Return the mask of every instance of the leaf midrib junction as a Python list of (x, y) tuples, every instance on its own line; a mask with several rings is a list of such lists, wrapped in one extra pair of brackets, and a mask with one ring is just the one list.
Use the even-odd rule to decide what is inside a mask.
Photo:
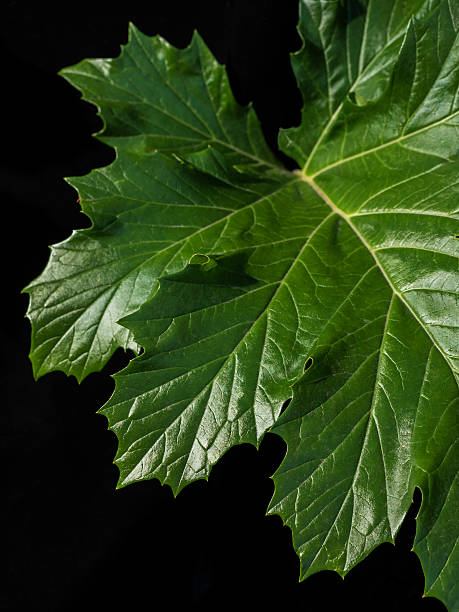
[(300, 170), (292, 171), (309, 185), (330, 208), (336, 214), (344, 220), (350, 227), (372, 256), (377, 266), (393, 292), (402, 302), (417, 321), (428, 336), (433, 344), (443, 357), (452, 370), (452, 367), (447, 356), (412, 307), (407, 301), (401, 292), (397, 290), (385, 269), (377, 257), (374, 250), (363, 235), (352, 221), (352, 215), (348, 215), (337, 206), (319, 185), (315, 182), (313, 177), (306, 174)]

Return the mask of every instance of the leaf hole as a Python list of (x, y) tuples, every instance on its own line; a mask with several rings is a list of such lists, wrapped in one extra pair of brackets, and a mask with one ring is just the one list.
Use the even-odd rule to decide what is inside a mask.
[(303, 372), (304, 373), (312, 367), (313, 363), (313, 360), (310, 356), (305, 363), (304, 365)]
[(291, 397), (284, 401), (284, 402), (281, 409), (280, 414), (282, 414), (286, 409), (290, 403), (292, 399)]

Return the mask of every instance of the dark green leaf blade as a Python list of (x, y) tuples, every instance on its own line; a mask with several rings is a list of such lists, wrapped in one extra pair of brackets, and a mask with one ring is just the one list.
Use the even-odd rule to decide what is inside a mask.
[[(311, 147), (306, 144), (307, 122), (283, 136), (284, 150), (305, 152), (301, 175), (353, 230), (372, 255), (392, 296), (384, 330), (379, 332), (379, 346), (363, 350), (370, 338), (351, 339), (369, 319), (365, 314), (373, 297), (363, 295), (359, 307), (339, 325), (343, 340), (329, 332), (319, 342), (325, 353), (312, 356), (316, 363), (297, 386), (294, 399), (273, 430), (281, 434), (288, 444), (287, 457), (274, 478), (277, 489), (270, 507), (292, 528), (295, 545), (302, 561), (302, 577), (323, 569), (334, 569), (343, 575), (379, 543), (393, 540), (417, 485), (423, 490), (423, 501), (415, 547), (426, 571), (426, 593), (439, 597), (454, 610), (458, 609), (457, 577), (459, 573), (457, 520), (452, 519), (457, 498), (458, 425), (459, 289), (459, 216), (457, 208), (459, 47), (457, 3), (423, 3), (420, 18), (410, 22), (401, 37), (398, 53), (392, 58), (393, 74), (385, 74), (386, 84), (368, 101), (353, 85), (353, 94), (336, 103)], [(345, 22), (333, 24), (324, 20), (319, 26), (343, 31)], [(322, 4), (304, 1), (309, 9), (321, 11)], [(329, 37), (330, 46), (337, 55), (341, 44)], [(371, 3), (364, 23), (371, 26)], [(322, 104), (312, 100), (311, 115)], [(325, 68), (321, 77), (332, 86)], [(303, 89), (312, 85), (305, 77)]]
[(413, 443), (413, 456), (415, 462), (423, 472), (424, 479), (420, 487), (423, 493), (423, 502), (417, 520), (417, 528), (414, 550), (420, 558), (426, 579), (425, 594), (441, 599), (451, 611), (459, 609), (459, 589), (457, 580), (459, 563), (459, 525), (457, 520), (459, 504), (459, 399), (454, 383), (450, 377), (444, 375), (444, 367), (439, 353), (434, 350), (429, 354), (418, 411), (418, 415)]
[[(301, 562), (301, 578), (326, 568), (344, 574), (381, 542), (393, 541), (418, 486), (424, 493), (415, 545), (426, 574), (426, 591), (458, 611), (457, 509), (459, 337), (459, 216), (457, 206), (458, 141), (458, 4), (448, 0), (349, 0), (345, 2), (302, 1), (300, 30), (306, 43), (293, 63), (305, 102), (302, 125), (281, 133), (280, 146), (302, 166), (292, 174), (279, 169), (267, 150), (252, 111), (235, 105), (225, 76), (196, 35), (188, 49), (179, 52), (160, 39), (148, 39), (133, 29), (128, 46), (117, 60), (88, 60), (65, 73), (99, 107), (108, 125), (101, 137), (118, 148), (118, 162), (77, 181), (94, 227), (57, 246), (45, 274), (28, 288), (32, 295), (31, 318), (35, 321), (32, 359), (37, 373), (60, 368), (81, 377), (104, 364), (117, 345), (146, 350), (116, 377), (115, 393), (102, 410), (119, 439), (120, 486), (155, 476), (178, 491), (190, 481), (207, 477), (213, 464), (234, 444), (247, 442), (257, 445), (268, 428), (283, 436), (289, 450), (275, 477), (276, 489), (269, 511), (280, 515), (291, 528)], [(278, 421), (282, 403), (293, 393), (295, 398)], [(304, 364), (313, 362), (302, 378)]]
[[(459, 53), (457, 4), (453, 9), (444, 1), (437, 11), (423, 23), (413, 22), (408, 29), (389, 87), (379, 101), (367, 107), (357, 107), (350, 102), (344, 103), (332, 130), (323, 139), (305, 166), (304, 172), (344, 215), (373, 252), (389, 283), (423, 325), (453, 369), (457, 374), (459, 365), (458, 276), (457, 260), (459, 253), (459, 244), (455, 238), (458, 228), (457, 194), (459, 117), (457, 94), (459, 79)], [(430, 231), (427, 235), (425, 220), (430, 215)], [(404, 191), (410, 195), (400, 200), (398, 195)]]
[[(80, 379), (104, 366), (117, 347), (139, 350), (129, 331), (118, 325), (117, 320), (138, 308), (155, 290), (158, 276), (179, 270), (195, 252), (211, 250), (209, 243), (217, 244), (228, 224), (236, 237), (238, 221), (231, 218), (236, 210), (297, 179), (283, 171), (266, 144), (253, 109), (241, 107), (234, 101), (224, 68), (217, 63), (199, 36), (195, 34), (189, 48), (178, 50), (159, 37), (148, 38), (131, 25), (128, 44), (115, 60), (86, 60), (62, 71), (63, 76), (82, 91), (84, 98), (98, 105), (105, 125), (100, 137), (117, 149), (117, 160), (110, 166), (70, 180), (79, 192), (83, 210), (93, 223), (93, 229), (76, 232), (68, 239), (52, 248), (50, 260), (43, 274), (24, 289), (32, 295), (28, 315), (32, 323), (31, 359), (36, 377), (58, 369)], [(176, 164), (157, 155), (157, 150), (176, 155)], [(188, 164), (176, 154), (184, 155), (200, 173), (192, 173)], [(132, 215), (142, 217), (143, 210), (146, 218), (133, 221)], [(235, 237), (235, 244), (228, 248), (242, 248)], [(218, 189), (211, 176), (221, 180)], [(232, 183), (240, 188), (230, 191)]]
[(422, 23), (438, 8), (443, 0), (410, 0), (403, 2), (399, 0), (387, 0), (383, 2), (372, 0), (349, 0), (345, 2), (319, 2), (315, 0), (301, 0), (298, 31), (304, 43), (302, 48), (292, 56), (292, 64), (304, 102), (301, 125), (280, 131), (279, 144), (282, 150), (297, 161), (300, 166), (304, 166), (328, 133), (332, 130), (335, 120), (349, 96), (359, 105), (364, 105), (378, 99), (386, 88), (405, 36), (407, 24), (415, 14)]
[[(207, 271), (207, 266), (198, 274), (194, 264), (185, 272), (161, 279), (159, 292), (138, 311), (122, 321), (146, 351), (115, 378), (117, 383), (113, 396), (102, 410), (120, 440), (116, 463), (120, 469), (120, 485), (157, 476), (177, 491), (193, 480), (207, 477), (212, 465), (235, 443), (248, 442), (258, 445), (264, 433), (275, 421), (285, 400), (291, 396), (291, 386), (300, 376), (317, 335), (362, 281), (371, 287), (371, 278), (380, 274), (359, 240), (304, 182), (300, 181), (261, 209), (250, 232), (259, 238), (245, 254), (249, 257), (245, 268), (248, 277), (258, 279), (249, 290), (238, 287), (224, 271), (219, 274), (220, 261)], [(277, 232), (264, 245), (261, 238), (274, 219), (278, 220)], [(287, 203), (291, 214), (286, 220), (281, 213)]]
[(253, 108), (239, 106), (233, 98), (224, 67), (218, 64), (198, 34), (194, 34), (190, 45), (185, 49), (177, 49), (160, 37), (147, 37), (131, 24), (129, 30), (129, 41), (118, 58), (85, 60), (74, 66), (63, 69), (60, 73), (82, 92), (85, 99), (97, 105), (106, 126), (97, 137), (120, 150), (130, 150), (140, 153), (162, 152), (181, 153), (201, 150), (210, 144), (231, 157), (233, 164), (282, 167), (266, 144)]
[[(426, 500), (430, 498), (432, 483), (427, 484), (426, 476), (431, 470), (434, 483), (436, 476), (431, 466), (443, 462), (446, 440), (458, 436), (458, 425), (453, 421), (458, 404), (457, 386), (450, 370), (425, 333), (398, 299), (387, 296), (384, 304), (374, 291), (372, 296), (360, 296), (366, 307), (341, 313), (343, 335), (337, 335), (336, 328), (326, 329), (313, 356), (314, 363), (297, 386), (292, 403), (272, 430), (280, 434), (288, 443), (287, 455), (274, 477), (276, 488), (269, 511), (280, 514), (293, 533), (294, 543), (301, 560), (301, 576), (305, 577), (322, 569), (332, 569), (344, 575), (382, 541), (393, 541), (412, 499), (415, 485), (422, 489)], [(419, 438), (427, 434), (426, 425), (429, 420), (429, 433), (434, 422), (444, 419), (452, 426), (445, 437), (441, 436), (432, 453), (430, 470), (416, 462), (414, 448), (420, 453)], [(368, 313), (378, 309), (387, 315), (379, 318), (379, 328), (373, 336), (361, 332), (367, 325)], [(434, 395), (426, 395), (434, 363), (434, 374), (443, 381), (441, 388), (436, 387)]]
[(221, 167), (221, 176), (216, 178), (209, 153), (198, 169), (188, 163), (172, 160), (157, 154), (146, 156), (123, 151), (112, 165), (92, 172), (88, 176), (75, 178), (71, 181), (83, 196), (82, 208), (94, 222), (94, 228), (76, 231), (69, 239), (53, 247), (50, 260), (43, 274), (25, 288), (31, 297), (28, 314), (32, 322), (32, 344), (31, 357), (36, 377), (58, 368), (80, 380), (90, 373), (103, 367), (118, 346), (137, 350), (131, 334), (116, 321), (139, 308), (156, 290), (156, 280), (163, 275), (179, 271), (196, 252), (240, 249), (246, 242), (246, 226), (263, 202), (298, 179), (295, 175), (281, 174), (262, 180)]

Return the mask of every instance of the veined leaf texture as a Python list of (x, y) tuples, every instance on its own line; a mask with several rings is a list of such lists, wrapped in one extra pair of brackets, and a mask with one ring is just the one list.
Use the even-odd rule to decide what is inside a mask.
[(440, 598), (452, 612), (459, 610), (459, 490), (458, 486), (459, 272), (458, 154), (459, 6), (454, 0), (349, 0), (339, 1), (301, 0), (299, 30), (304, 44), (291, 60), (304, 103), (301, 125), (280, 132), (279, 148), (298, 163), (298, 170), (287, 171), (266, 144), (255, 112), (234, 102), (224, 68), (217, 63), (197, 33), (187, 49), (178, 50), (159, 37), (149, 38), (131, 25), (129, 41), (117, 59), (86, 60), (61, 72), (99, 110), (106, 126), (97, 137), (116, 148), (115, 163), (71, 180), (93, 225), (54, 246), (46, 270), (28, 286), (32, 332), (31, 357), (36, 377), (57, 369), (81, 379), (104, 366), (118, 346), (142, 352), (118, 375), (112, 399), (101, 409), (118, 438), (119, 486), (156, 477), (177, 492), (196, 479), (207, 478), (212, 467), (230, 447), (246, 441), (257, 446), (268, 430), (280, 435), (287, 444), (287, 455), (274, 476), (275, 490), (268, 512), (278, 514), (290, 528), (301, 563), (301, 578), (326, 568), (345, 574), (381, 542), (393, 541), (418, 486), (423, 496), (414, 548), (421, 560), (426, 578), (426, 594)]

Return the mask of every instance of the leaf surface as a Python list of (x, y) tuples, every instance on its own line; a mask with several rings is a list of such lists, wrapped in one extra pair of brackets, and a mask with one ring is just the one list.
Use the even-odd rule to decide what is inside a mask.
[(89, 176), (72, 179), (72, 183), (83, 195), (83, 209), (94, 222), (94, 228), (75, 231), (70, 238), (52, 248), (51, 258), (45, 271), (26, 288), (31, 297), (28, 315), (33, 325), (31, 358), (36, 376), (57, 369), (74, 375), (80, 380), (89, 373), (103, 367), (118, 346), (135, 350), (137, 346), (128, 330), (117, 323), (119, 319), (138, 308), (156, 290), (156, 280), (164, 274), (180, 270), (196, 252), (243, 247), (247, 222), (266, 199), (275, 198), (282, 188), (298, 179), (285, 174), (260, 181), (249, 176), (241, 179), (235, 171), (230, 177), (221, 169), (221, 179), (199, 169), (203, 162), (215, 173), (212, 163), (217, 153), (208, 152), (205, 160), (198, 160), (199, 166), (166, 158), (158, 153), (146, 156), (130, 152), (119, 152), (117, 159), (111, 166), (93, 171)]
[(129, 30), (129, 41), (117, 59), (87, 59), (74, 66), (65, 69), (60, 73), (82, 92), (84, 98), (97, 105), (105, 124), (99, 138), (121, 150), (149, 153), (156, 151), (179, 153), (199, 151), (210, 144), (229, 156), (234, 164), (279, 167), (280, 165), (266, 144), (252, 106), (242, 107), (236, 103), (232, 95), (224, 67), (217, 63), (199, 35), (195, 33), (189, 46), (183, 50), (175, 48), (162, 38), (146, 36), (131, 24)]
[[(415, 485), (424, 492), (415, 545), (426, 573), (426, 594), (437, 596), (453, 610), (459, 609), (457, 578), (459, 573), (458, 528), (453, 516), (458, 502), (458, 400), (457, 385), (459, 344), (457, 206), (458, 49), (456, 4), (445, 2), (423, 18), (409, 22), (393, 71), (380, 97), (367, 103), (358, 90), (370, 65), (373, 72), (376, 60), (364, 60), (366, 49), (363, 42), (359, 54), (362, 71), (339, 104), (333, 97), (332, 81), (328, 80), (329, 117), (307, 158), (299, 158), (304, 178), (354, 231), (371, 254), (382, 276), (366, 295), (354, 296), (341, 312), (341, 320), (324, 331), (311, 355), (315, 364), (295, 388), (294, 400), (272, 430), (287, 440), (287, 456), (274, 477), (276, 488), (269, 512), (278, 513), (291, 528), (304, 577), (322, 569), (334, 569), (343, 575), (382, 541), (393, 541), (412, 499)], [(281, 140), (285, 151), (304, 150), (308, 125), (288, 131)], [(322, 12), (315, 35), (323, 39), (333, 5), (305, 2), (305, 10)], [(322, 49), (325, 58), (340, 46), (332, 41)], [(364, 31), (372, 28), (371, 2), (363, 25)], [(379, 323), (379, 332), (362, 334), (372, 320)], [(383, 284), (391, 290), (384, 305), (376, 298), (384, 293)], [(321, 98), (307, 107), (308, 113), (325, 103)], [(383, 77), (371, 74), (370, 79), (378, 85)]]
[[(87, 60), (61, 71), (63, 76), (83, 91), (83, 97), (98, 105), (105, 127), (97, 137), (117, 148), (117, 159), (112, 165), (69, 180), (80, 193), (82, 208), (92, 221), (93, 229), (76, 231), (69, 239), (53, 247), (48, 265), (42, 274), (26, 288), (31, 297), (28, 315), (32, 323), (32, 362), (36, 376), (58, 369), (80, 379), (104, 366), (117, 347), (139, 349), (129, 332), (116, 323), (119, 319), (138, 308), (154, 291), (156, 277), (181, 269), (192, 254), (215, 244), (235, 211), (259, 200), (295, 178), (283, 171), (266, 144), (252, 108), (239, 106), (233, 99), (224, 68), (217, 63), (197, 33), (186, 50), (178, 50), (159, 37), (148, 38), (131, 25), (128, 42), (118, 59)], [(171, 153), (192, 157), (190, 162), (160, 156)], [(236, 182), (236, 190), (227, 187)], [(152, 236), (151, 227), (158, 227)]]
[[(81, 378), (104, 365), (117, 346), (144, 351), (115, 377), (115, 393), (102, 410), (118, 437), (119, 486), (154, 477), (171, 486), (175, 493), (194, 480), (207, 477), (213, 464), (236, 443), (258, 444), (268, 429), (284, 437), (287, 455), (273, 478), (276, 488), (268, 512), (279, 514), (291, 530), (301, 562), (301, 578), (327, 568), (344, 575), (381, 542), (393, 541), (418, 486), (423, 495), (414, 547), (426, 574), (426, 594), (440, 598), (452, 610), (459, 610), (458, 491), (459, 270), (458, 157), (458, 6), (451, 0), (409, 0), (328, 2), (301, 0), (299, 30), (305, 45), (293, 58), (293, 66), (304, 101), (301, 125), (280, 132), (280, 148), (298, 162), (299, 170), (286, 172), (268, 149), (252, 109), (239, 107), (232, 97), (225, 74), (196, 34), (187, 50), (177, 50), (159, 38), (150, 39), (132, 28), (128, 45), (116, 60), (87, 60), (63, 72), (99, 108), (106, 125), (100, 137), (117, 149), (115, 164), (71, 181), (81, 193), (83, 209), (94, 225), (54, 247), (46, 271), (28, 287), (33, 328), (32, 359), (37, 376), (57, 368)], [(281, 415), (285, 400), (294, 397)]]

